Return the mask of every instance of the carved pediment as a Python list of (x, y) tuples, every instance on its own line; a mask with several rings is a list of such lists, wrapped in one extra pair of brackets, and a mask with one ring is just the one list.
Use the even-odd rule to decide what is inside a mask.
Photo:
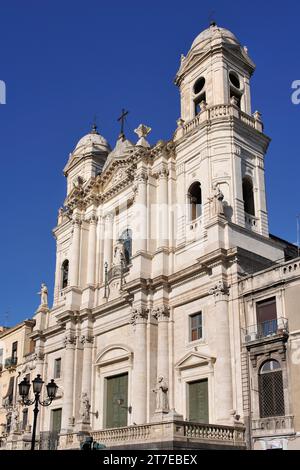
[(114, 363), (124, 361), (128, 361), (130, 362), (132, 358), (132, 352), (127, 346), (123, 345), (114, 345), (106, 348), (98, 355), (96, 362), (97, 365), (103, 366)]
[(199, 352), (194, 351), (185, 355), (176, 365), (176, 369), (180, 371), (182, 370), (206, 365), (213, 366), (216, 360), (214, 357), (205, 355), (203, 353), (199, 353)]
[(105, 172), (102, 176), (103, 180), (103, 193), (106, 193), (112, 190), (116, 191), (124, 186), (134, 179), (135, 167), (132, 163), (124, 163), (123, 161), (121, 165), (119, 161), (118, 164), (114, 164), (107, 168)]

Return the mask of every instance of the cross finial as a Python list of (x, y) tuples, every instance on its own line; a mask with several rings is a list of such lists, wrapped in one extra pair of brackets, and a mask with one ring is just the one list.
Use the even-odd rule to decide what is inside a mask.
[(98, 130), (97, 121), (97, 117), (98, 116), (94, 115), (93, 120), (91, 134), (98, 134), (97, 128)]
[(212, 26), (216, 26), (215, 15), (215, 11), (211, 11), (209, 17), (209, 25)]
[(128, 116), (129, 111), (127, 111), (124, 109), (122, 109), (122, 111), (121, 116), (117, 119), (119, 123), (120, 121), (121, 123), (121, 127), (120, 131), (119, 138), (123, 138), (125, 136), (124, 133), (124, 125), (127, 114)]

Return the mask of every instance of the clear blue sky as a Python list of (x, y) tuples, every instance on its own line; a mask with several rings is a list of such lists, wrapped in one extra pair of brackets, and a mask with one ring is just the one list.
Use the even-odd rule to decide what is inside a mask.
[(118, 132), (117, 118), (122, 107), (129, 108), (130, 114), (127, 125), (129, 137), (136, 139), (130, 132), (141, 122), (152, 126), (151, 141), (170, 138), (179, 116), (179, 95), (172, 81), (179, 66), (180, 54), (187, 52), (195, 36), (208, 26), (212, 10), (218, 24), (233, 31), (243, 44), (248, 46), (249, 53), (258, 67), (252, 82), (253, 108), (262, 111), (266, 133), (273, 138), (266, 160), (266, 178), (271, 232), (291, 241), (296, 242), (296, 215), (300, 213), (299, 194), (299, 129), (300, 107), (291, 103), (291, 82), (300, 78), (299, 61), (300, 34), (299, 29), (300, 3), (293, 0), (282, 3), (256, 1), (248, 2), (233, 1), (165, 0), (146, 2), (131, 0), (126, 1), (66, 0), (0, 0), (0, 79), (5, 81), (7, 86), (7, 104), (0, 107), (1, 205), (0, 255), (0, 325), (4, 322), (5, 312), (9, 311), (9, 324), (32, 316), (39, 302), (37, 294), (41, 281), (45, 281), (52, 293), (55, 261), (55, 244), (51, 232), (56, 222), (57, 210), (65, 198), (65, 180), (62, 174), (68, 155), (80, 137), (89, 131), (94, 114), (98, 116), (99, 130), (113, 146)]

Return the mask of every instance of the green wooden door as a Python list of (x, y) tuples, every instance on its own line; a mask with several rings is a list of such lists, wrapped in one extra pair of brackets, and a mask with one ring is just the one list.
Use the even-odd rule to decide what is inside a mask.
[(204, 380), (196, 381), (188, 384), (188, 389), (189, 411), (189, 420), (201, 423), (209, 423), (208, 404), (208, 380), (206, 379)]
[(112, 377), (106, 379), (107, 384), (106, 391), (106, 427), (111, 428), (127, 426), (128, 404), (128, 373)]
[(56, 410), (52, 410), (52, 427), (51, 431), (57, 433), (59, 433), (61, 429), (61, 425), (62, 409), (54, 409)]

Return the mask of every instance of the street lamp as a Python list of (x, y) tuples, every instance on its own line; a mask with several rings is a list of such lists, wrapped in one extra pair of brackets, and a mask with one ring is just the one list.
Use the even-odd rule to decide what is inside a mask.
[(36, 430), (37, 418), (39, 411), (39, 404), (42, 406), (49, 406), (52, 402), (56, 395), (58, 387), (53, 379), (46, 385), (47, 392), (48, 398), (42, 402), (40, 399), (41, 390), (44, 383), (39, 373), (36, 378), (32, 382), (33, 388), (33, 392), (35, 396), (33, 400), (28, 399), (29, 391), (31, 386), (29, 381), (26, 377), (18, 384), (19, 390), (19, 394), (22, 399), (22, 403), (27, 406), (34, 405), (34, 416), (33, 425), (31, 446), (31, 450), (35, 449)]

